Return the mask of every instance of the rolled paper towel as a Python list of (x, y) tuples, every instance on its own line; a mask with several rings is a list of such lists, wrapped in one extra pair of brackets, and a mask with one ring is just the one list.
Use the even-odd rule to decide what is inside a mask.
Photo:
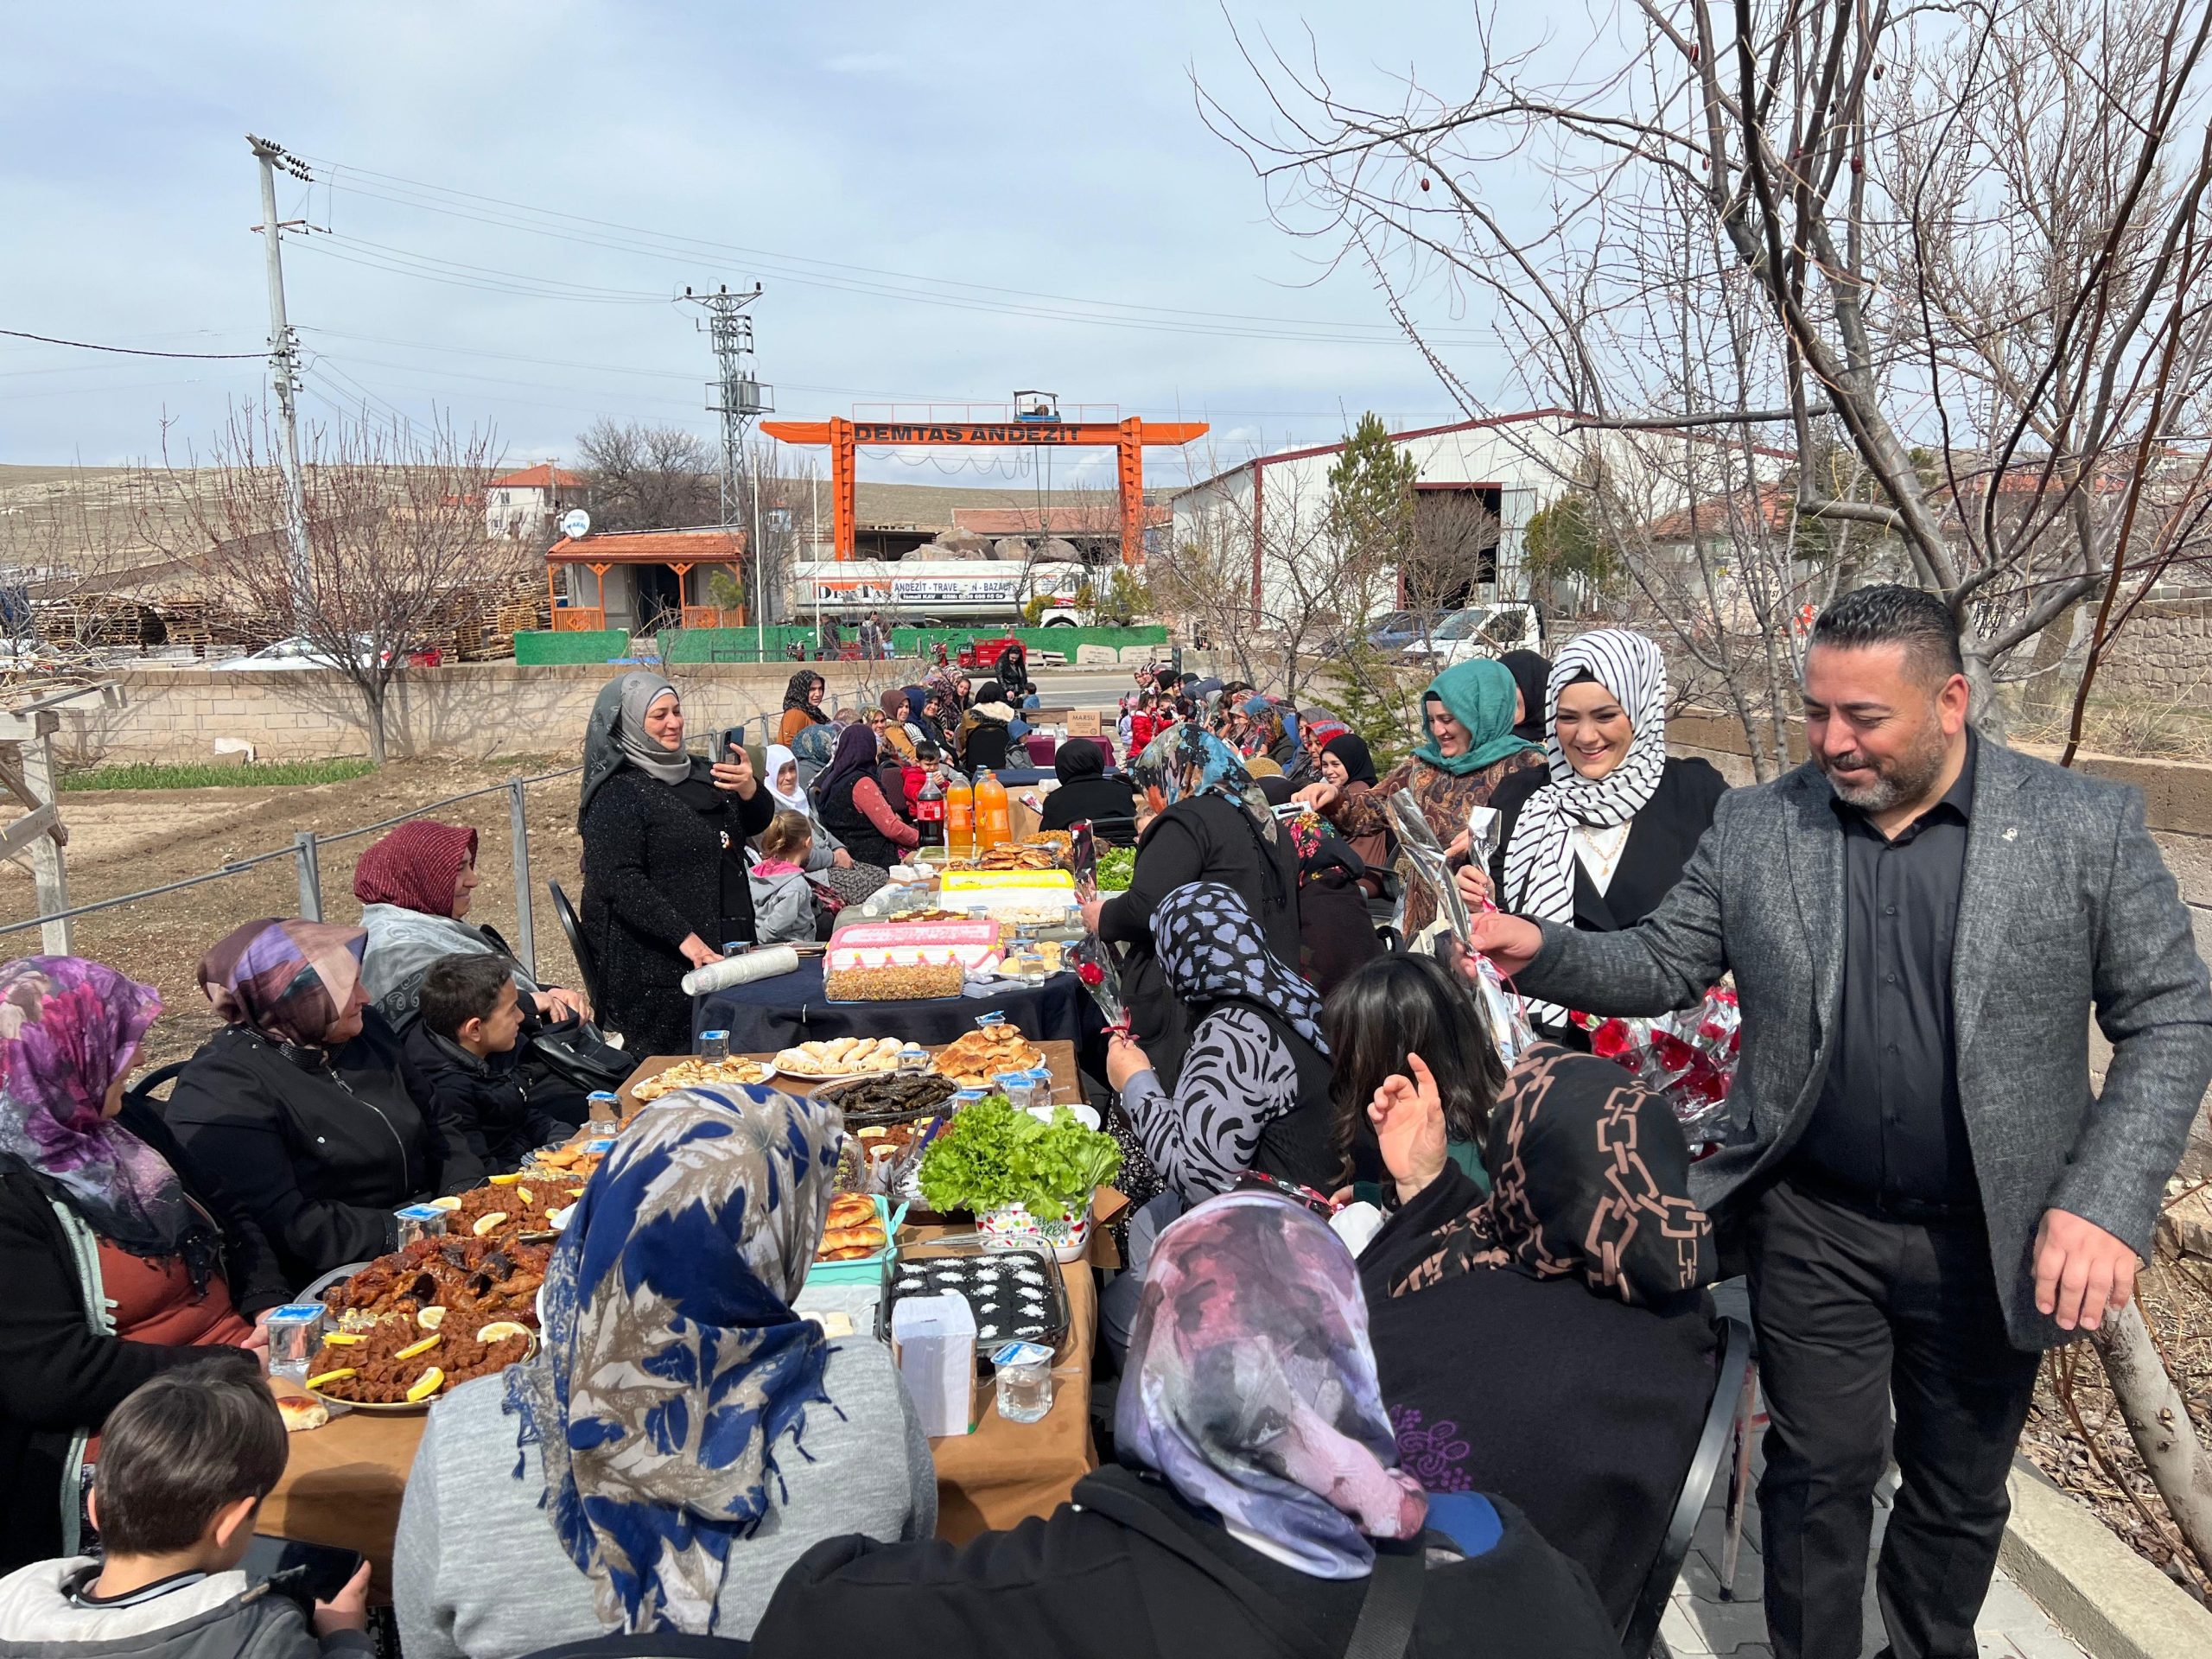
[(787, 944), (779, 944), (747, 951), (685, 974), (681, 982), (683, 992), (694, 995), (793, 972), (800, 966), (797, 950)]

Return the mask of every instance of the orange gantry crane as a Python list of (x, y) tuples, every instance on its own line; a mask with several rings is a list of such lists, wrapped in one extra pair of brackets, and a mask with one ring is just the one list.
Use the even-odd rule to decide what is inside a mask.
[(1112, 422), (1062, 421), (1049, 394), (1018, 393), (1016, 419), (997, 422), (861, 421), (836, 416), (821, 421), (765, 421), (759, 429), (785, 442), (828, 446), (830, 456), (834, 558), (851, 561), (855, 556), (855, 457), (861, 445), (897, 446), (1050, 447), (1111, 447), (1116, 448), (1122, 555), (1125, 565), (1142, 560), (1142, 451), (1146, 446), (1180, 446), (1207, 434), (1205, 423), (1147, 423), (1139, 416)]

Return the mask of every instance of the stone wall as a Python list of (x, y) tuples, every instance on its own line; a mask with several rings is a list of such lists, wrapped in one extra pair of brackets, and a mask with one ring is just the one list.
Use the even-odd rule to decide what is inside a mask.
[(2098, 676), (2094, 694), (2106, 698), (2131, 695), (2167, 702), (2190, 702), (2200, 708), (2212, 702), (2212, 599), (2148, 601), (2138, 607), (2114, 635)]
[[(216, 739), (244, 740), (263, 760), (366, 754), (369, 732), (358, 695), (341, 677), (325, 671), (221, 671), (149, 667), (119, 673), (111, 689), (60, 707), (59, 755), (70, 765), (203, 761), (216, 759)], [(616, 671), (605, 666), (481, 664), (408, 671), (394, 682), (388, 707), (387, 741), (392, 756), (440, 755), (480, 759), (508, 755), (565, 755), (577, 753), (594, 700)], [(693, 733), (750, 721), (757, 738), (760, 715), (777, 716), (794, 664), (676, 664), (671, 677), (683, 692)], [(883, 690), (918, 681), (924, 669), (919, 662), (810, 664), (828, 680), (830, 707), (872, 705)]]

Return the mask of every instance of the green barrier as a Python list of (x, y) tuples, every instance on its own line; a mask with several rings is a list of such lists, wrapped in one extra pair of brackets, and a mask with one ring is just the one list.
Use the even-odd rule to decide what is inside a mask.
[(622, 629), (575, 632), (523, 631), (513, 635), (516, 663), (524, 665), (602, 664), (630, 654), (630, 636)]
[[(891, 630), (890, 653), (895, 658), (927, 660), (935, 644), (941, 641), (952, 659), (969, 641), (999, 639), (1011, 632), (1032, 652), (1040, 648), (1061, 652), (1072, 661), (1078, 645), (1090, 645), (1115, 648), (1164, 646), (1168, 631), (1160, 625), (1128, 627), (1053, 626), (1006, 628), (987, 623), (970, 627), (936, 629), (895, 627)], [(814, 660), (818, 637), (813, 626), (785, 624), (760, 629), (746, 628), (667, 630), (658, 635), (659, 652), (666, 663), (715, 664), (787, 660), (791, 645), (798, 645), (807, 660)], [(858, 625), (843, 623), (841, 634), (847, 649), (857, 647)]]

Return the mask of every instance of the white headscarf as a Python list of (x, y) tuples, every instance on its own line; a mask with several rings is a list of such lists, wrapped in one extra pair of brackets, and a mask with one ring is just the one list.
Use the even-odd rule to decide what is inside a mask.
[(802, 785), (785, 794), (777, 785), (782, 770), (785, 765), (796, 766), (796, 757), (791, 748), (783, 744), (769, 744), (765, 748), (765, 785), (781, 810), (791, 811), (812, 819), (812, 809)]
[[(1565, 645), (1554, 661), (1546, 689), (1544, 716), (1550, 783), (1533, 794), (1520, 811), (1505, 859), (1503, 908), (1540, 920), (1569, 925), (1573, 917), (1575, 868), (1571, 832), (1577, 824), (1606, 829), (1627, 823), (1647, 804), (1659, 785), (1666, 759), (1665, 720), (1669, 683), (1661, 650), (1644, 635), (1624, 630), (1601, 630), (1582, 634)], [(1560, 695), (1567, 685), (1586, 673), (1612, 695), (1630, 720), (1633, 734), (1628, 751), (1614, 770), (1592, 780), (1575, 772), (1561, 747), (1555, 726)], [(1530, 1014), (1555, 1025), (1566, 1016), (1563, 1008), (1531, 1001)]]

